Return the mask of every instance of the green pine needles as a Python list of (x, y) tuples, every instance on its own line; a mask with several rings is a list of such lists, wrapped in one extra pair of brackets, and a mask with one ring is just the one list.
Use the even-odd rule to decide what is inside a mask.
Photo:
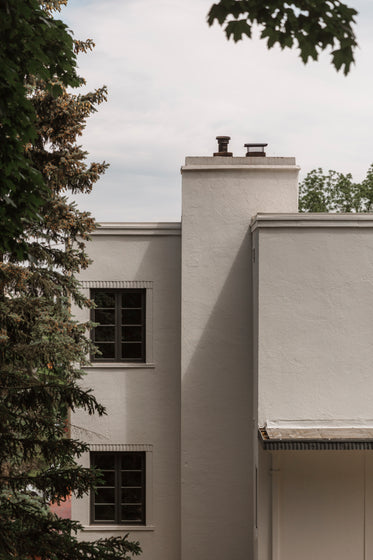
[[(74, 48), (71, 37), (65, 45), (68, 51), (67, 59), (73, 79), (65, 81), (59, 75), (59, 67), (51, 66), (44, 57), (39, 63), (49, 68), (41, 73), (36, 60), (32, 74), (22, 68), (25, 77), (23, 107), (28, 107), (27, 113), (33, 132), (22, 134), (22, 124), (15, 119), (12, 124), (20, 131), (4, 139), (25, 159), (28, 169), (33, 169), (39, 178), (33, 185), (38, 199), (31, 199), (30, 213), (22, 210), (27, 204), (28, 190), (17, 204), (17, 193), (27, 175), (14, 165), (6, 177), (3, 191), (9, 197), (8, 206), (16, 209), (10, 214), (0, 214), (1, 224), (7, 228), (0, 250), (0, 560), (127, 560), (140, 553), (139, 544), (121, 536), (87, 543), (77, 536), (81, 527), (77, 522), (59, 517), (51, 512), (50, 504), (59, 504), (73, 495), (82, 496), (100, 482), (100, 474), (93, 469), (83, 468), (76, 459), (88, 449), (86, 443), (69, 438), (67, 418), (69, 410), (84, 409), (89, 414), (105, 414), (104, 409), (90, 391), (82, 388), (81, 381), (92, 345), (86, 333), (89, 325), (76, 322), (70, 312), (71, 303), (87, 308), (92, 304), (80, 292), (75, 275), (90, 264), (84, 249), (85, 243), (96, 226), (92, 217), (67, 199), (69, 193), (88, 193), (107, 167), (105, 163), (86, 163), (86, 152), (76, 143), (87, 119), (106, 98), (105, 87), (84, 95), (67, 93), (66, 87), (83, 83), (69, 65), (75, 58), (75, 51), (91, 49), (92, 42), (77, 42)], [(36, 35), (41, 42), (44, 26), (49, 28), (51, 2), (42, 6), (37, 2), (16, 0), (1, 9), (1, 16), (10, 20), (0, 25), (18, 25), (11, 4), (19, 11), (21, 28), (14, 31), (21, 34), (28, 17), (37, 25), (42, 17), (42, 30)], [(60, 23), (50, 27), (66, 32), (65, 27)], [(6, 157), (6, 148), (0, 156)]]

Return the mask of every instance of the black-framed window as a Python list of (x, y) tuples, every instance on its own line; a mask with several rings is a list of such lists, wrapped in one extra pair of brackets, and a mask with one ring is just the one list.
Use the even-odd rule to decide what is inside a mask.
[(91, 452), (91, 465), (97, 467), (102, 473), (104, 484), (99, 486), (95, 492), (91, 491), (91, 523), (102, 524), (145, 525), (145, 452)]
[(96, 305), (92, 311), (91, 320), (99, 325), (92, 329), (92, 339), (101, 353), (91, 357), (92, 361), (102, 361), (145, 362), (145, 316), (146, 294), (145, 289), (124, 289), (120, 290), (100, 289), (93, 289), (90, 294)]

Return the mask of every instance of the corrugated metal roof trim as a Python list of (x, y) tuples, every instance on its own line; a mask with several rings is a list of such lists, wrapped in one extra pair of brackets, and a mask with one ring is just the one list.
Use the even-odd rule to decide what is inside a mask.
[(279, 440), (269, 439), (265, 429), (258, 429), (258, 437), (260, 440), (264, 449), (272, 451), (293, 450), (373, 450), (373, 439), (359, 440), (333, 440), (329, 439), (325, 440), (321, 439), (313, 440)]

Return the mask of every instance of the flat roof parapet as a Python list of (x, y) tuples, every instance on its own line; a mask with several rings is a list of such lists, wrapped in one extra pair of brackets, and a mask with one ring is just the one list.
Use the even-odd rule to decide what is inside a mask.
[(369, 228), (373, 227), (373, 213), (347, 213), (343, 214), (331, 213), (297, 213), (271, 214), (259, 213), (251, 220), (251, 232), (259, 228), (326, 228), (335, 227), (339, 228), (343, 227), (354, 228)]
[(181, 222), (103, 222), (97, 224), (97, 229), (89, 235), (93, 236), (136, 235), (172, 236), (181, 236)]
[(294, 157), (225, 157), (217, 156), (209, 157), (189, 156), (185, 158), (185, 165), (181, 167), (181, 172), (196, 170), (212, 170), (217, 169), (221, 170), (244, 169), (268, 169), (266, 168), (283, 169), (293, 168), (300, 169), (296, 165), (296, 161)]

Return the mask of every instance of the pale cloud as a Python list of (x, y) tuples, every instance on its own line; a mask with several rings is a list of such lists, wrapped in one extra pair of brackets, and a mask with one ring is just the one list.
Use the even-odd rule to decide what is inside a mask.
[(107, 83), (110, 99), (88, 123), (83, 142), (93, 160), (108, 160), (112, 166), (90, 197), (79, 204), (92, 211), (101, 220), (180, 220), (180, 167), (186, 155), (210, 155), (215, 149), (215, 135), (228, 133), (232, 138), (231, 147), (235, 155), (244, 155), (243, 143), (250, 141), (267, 141), (269, 155), (295, 155), (304, 172), (319, 166), (352, 172), (357, 179), (362, 178), (373, 159), (371, 149), (373, 116), (371, 62), (373, 47), (371, 33), (373, 9), (366, 0), (349, 2), (361, 11), (357, 27), (360, 43), (356, 65), (348, 78), (336, 73), (330, 64), (328, 55), (323, 55), (321, 61), (304, 66), (295, 52), (267, 51), (265, 44), (257, 39), (236, 44), (227, 41), (220, 27), (208, 28), (205, 19), (212, 0), (128, 0), (71, 0), (61, 16), (80, 38), (92, 37), (96, 43), (96, 51), (79, 59), (81, 73), (87, 80), (90, 89)]

